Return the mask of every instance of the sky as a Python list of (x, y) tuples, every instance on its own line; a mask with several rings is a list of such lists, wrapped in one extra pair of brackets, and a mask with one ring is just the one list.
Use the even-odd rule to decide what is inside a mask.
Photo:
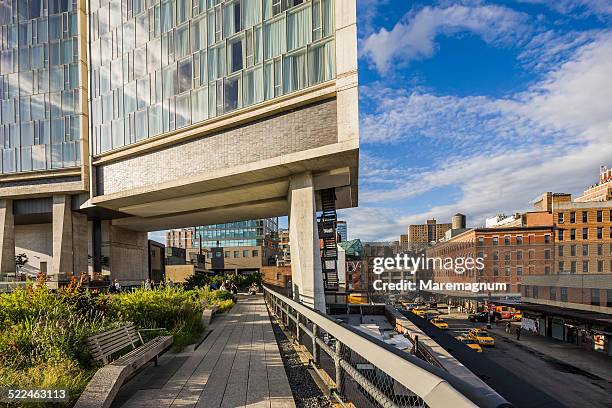
[(397, 240), (410, 223), (423, 223), (432, 216), (441, 222), (448, 222), (456, 212), (467, 214), (469, 226), (483, 226), (486, 218), (498, 214), (529, 210), (534, 199), (546, 191), (578, 194), (598, 180), (599, 165), (612, 165), (612, 0), (574, 0), (456, 1), (358, 0), (359, 83), (360, 87), (360, 145), (359, 208), (340, 211), (341, 218), (347, 219), (349, 237), (365, 240)]
[[(347, 220), (349, 237), (365, 240), (397, 240), (410, 223), (423, 223), (431, 217), (448, 223), (453, 213), (466, 213), (469, 226), (482, 226), (486, 217), (531, 209), (534, 198), (546, 191), (580, 194), (587, 186), (596, 182), (600, 165), (612, 166), (612, 0), (417, 1), (401, 0), (357, 0), (360, 107), (359, 207), (340, 211), (340, 217)], [(163, 241), (163, 234), (153, 232), (152, 237)]]

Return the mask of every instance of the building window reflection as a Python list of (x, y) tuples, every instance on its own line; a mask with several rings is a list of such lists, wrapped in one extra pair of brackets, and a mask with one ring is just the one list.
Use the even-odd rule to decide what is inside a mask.
[(0, 170), (3, 174), (79, 166), (81, 137), (80, 124), (81, 111), (78, 68), (77, 9), (75, 0), (52, 1), (38, 0), (20, 1), (0, 0), (0, 150)]
[[(168, 0), (133, 3), (133, 8), (123, 6), (120, 0), (92, 1), (90, 14), (91, 38), (91, 62), (90, 66), (92, 119), (92, 144), (94, 155), (137, 142), (144, 137), (151, 137), (290, 93), (334, 78), (333, 0), (244, 0), (240, 1), (202, 0)], [(121, 118), (127, 120), (124, 129), (106, 124)], [(136, 132), (130, 132), (129, 114), (136, 114)]]

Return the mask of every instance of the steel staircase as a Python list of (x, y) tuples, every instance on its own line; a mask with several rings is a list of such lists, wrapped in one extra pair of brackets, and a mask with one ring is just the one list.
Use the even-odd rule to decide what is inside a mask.
[(324, 284), (325, 291), (337, 291), (339, 284), (337, 269), (337, 261), (338, 257), (337, 244), (337, 216), (335, 204), (336, 197), (335, 191), (332, 187), (331, 189), (320, 190), (322, 212), (318, 220), (318, 229), (319, 237), (322, 241), (321, 256), (321, 260)]

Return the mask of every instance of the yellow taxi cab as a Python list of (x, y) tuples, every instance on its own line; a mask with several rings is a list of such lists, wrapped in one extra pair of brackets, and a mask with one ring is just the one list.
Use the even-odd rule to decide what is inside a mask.
[(468, 337), (476, 341), (481, 346), (485, 346), (494, 347), (494, 340), (485, 329), (471, 329), (468, 333)]
[(348, 297), (348, 303), (353, 304), (368, 304), (367, 297), (365, 294), (350, 294)]
[(478, 342), (470, 338), (462, 336), (458, 336), (457, 339), (458, 340), (462, 343), (466, 345), (471, 349), (479, 353), (482, 353), (482, 349), (478, 343)]
[(424, 317), (426, 310), (424, 309), (414, 308), (412, 311), (412, 313), (420, 317)]
[(512, 318), (513, 321), (521, 321), (522, 319), (522, 315), (519, 311), (519, 313), (515, 313)]
[(439, 328), (439, 329), (446, 330), (448, 329), (448, 325), (443, 319), (439, 318), (432, 318), (430, 321), (433, 325)]

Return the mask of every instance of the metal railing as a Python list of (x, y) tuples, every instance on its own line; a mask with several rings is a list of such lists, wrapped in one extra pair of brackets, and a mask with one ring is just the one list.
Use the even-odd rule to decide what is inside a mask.
[(340, 402), (352, 403), (356, 408), (386, 407), (451, 407), (455, 408), (468, 407), (499, 408), (513, 406), (491, 390), (470, 385), (439, 368), (374, 338), (369, 337), (355, 329), (290, 299), (264, 286), (264, 296), (270, 312), (297, 343), (304, 347), (311, 355), (311, 365), (330, 388), (331, 394)]
[[(394, 326), (398, 333), (403, 333), (410, 341), (413, 345), (412, 354), (429, 363), (440, 368), (444, 369), (442, 364), (432, 351), (429, 346), (419, 341), (419, 335), (412, 333), (405, 329), (402, 323), (398, 323), (398, 319), (397, 312), (389, 306), (385, 304), (385, 316), (391, 325)], [(405, 319), (401, 314), (400, 316)]]

